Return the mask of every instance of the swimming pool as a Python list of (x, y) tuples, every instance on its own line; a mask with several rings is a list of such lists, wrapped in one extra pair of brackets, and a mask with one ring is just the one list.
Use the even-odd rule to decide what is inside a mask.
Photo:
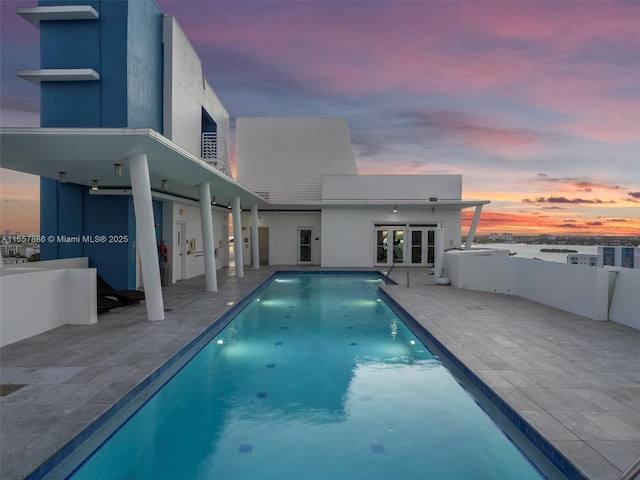
[(245, 307), (219, 334), (121, 426), (73, 472), (73, 479), (123, 478), (324, 479), (408, 479), (417, 478), (452, 479), (536, 479), (543, 478), (539, 472), (440, 362), (381, 299), (376, 290), (380, 280), (362, 275), (317, 275), (281, 274)]

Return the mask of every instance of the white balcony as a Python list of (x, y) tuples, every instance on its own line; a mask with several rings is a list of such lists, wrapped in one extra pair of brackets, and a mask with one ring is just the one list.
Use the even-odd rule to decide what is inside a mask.
[(227, 171), (228, 161), (228, 153), (226, 139), (221, 135), (216, 132), (202, 132), (201, 154), (201, 158), (205, 161), (228, 175), (231, 173)]

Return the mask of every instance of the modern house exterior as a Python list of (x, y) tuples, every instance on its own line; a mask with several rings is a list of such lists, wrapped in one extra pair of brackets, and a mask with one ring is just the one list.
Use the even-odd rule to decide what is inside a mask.
[(2, 129), (2, 166), (41, 176), (41, 260), (88, 257), (88, 264), (117, 289), (145, 288), (149, 320), (164, 318), (158, 251), (160, 240), (167, 246), (168, 283), (206, 274), (208, 290), (217, 290), (216, 270), (229, 266), (229, 226), (234, 227), (236, 275), (242, 276), (244, 265), (314, 265), (344, 267), (390, 266), (395, 262), (432, 268), (441, 274), (444, 250), (461, 246), (461, 209), (475, 207), (475, 217), (468, 237), (472, 239), (484, 201), (462, 201), (462, 178), (458, 175), (359, 175), (345, 118), (237, 118), (236, 123), (237, 179), (232, 178), (229, 158), (230, 116), (203, 75), (201, 61), (174, 17), (163, 15), (154, 0), (128, 0), (77, 2), (66, 0), (41, 0), (38, 7), (18, 9), (18, 14), (41, 30), (41, 64), (39, 69), (18, 71), (19, 76), (41, 87), (41, 129)]

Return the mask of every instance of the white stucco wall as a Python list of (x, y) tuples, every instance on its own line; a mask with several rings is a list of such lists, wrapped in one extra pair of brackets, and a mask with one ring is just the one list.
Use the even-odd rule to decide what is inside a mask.
[[(302, 213), (292, 212), (270, 212), (260, 211), (259, 216), (258, 227), (269, 227), (269, 265), (298, 265), (298, 227), (313, 228), (312, 249), (312, 265), (319, 265), (321, 261), (320, 241), (321, 235), (321, 219), (320, 212), (306, 212)], [(242, 217), (243, 237), (243, 247), (244, 263), (248, 265), (251, 261), (251, 215), (244, 212)], [(234, 238), (234, 248), (238, 248), (239, 241)], [(244, 242), (244, 238), (249, 238), (248, 244)]]
[[(163, 134), (172, 141), (196, 156), (201, 156), (202, 111), (203, 107), (217, 124), (218, 134), (224, 136), (228, 146), (230, 139), (230, 130), (229, 115), (211, 87), (204, 78), (200, 59), (174, 17), (165, 16), (163, 26), (164, 56), (164, 93)], [(229, 165), (227, 165), (227, 174), (230, 174)]]
[(389, 206), (383, 207), (323, 207), (322, 214), (322, 234), (321, 238), (322, 266), (332, 267), (347, 266), (372, 267), (375, 262), (375, 225), (380, 224), (401, 226), (408, 224), (441, 224), (444, 229), (445, 250), (454, 247), (459, 247), (461, 238), (460, 231), (461, 223), (459, 210), (436, 210), (432, 212), (432, 207), (401, 207), (395, 214)]
[(462, 193), (462, 175), (342, 175), (338, 176), (330, 175), (324, 175), (322, 185), (322, 200), (427, 200), (433, 197), (443, 200), (460, 200)]
[(295, 189), (296, 185), (303, 185), (304, 189), (298, 193), (311, 197), (310, 192), (319, 201), (322, 175), (329, 174), (357, 174), (357, 169), (346, 120), (342, 118), (243, 117), (236, 119), (236, 179), (255, 191), (269, 192), (271, 198), (286, 201), (279, 197), (279, 190), (285, 187), (290, 190)]
[(608, 274), (604, 269), (583, 265), (575, 265), (520, 258), (515, 258), (503, 255), (483, 255), (476, 252), (456, 251), (445, 254), (445, 261), (448, 274), (454, 287), (500, 293), (513, 294), (596, 320), (608, 320)]
[[(167, 246), (171, 271), (170, 276), (172, 284), (181, 279), (181, 265), (182, 259), (177, 242), (179, 228), (177, 222), (184, 222), (186, 229), (186, 241), (195, 240), (195, 249), (190, 249), (187, 242), (186, 269), (186, 279), (205, 274), (204, 263), (203, 241), (200, 211), (199, 206), (185, 204), (177, 202), (166, 202), (164, 206), (164, 212), (171, 212), (170, 216), (164, 215), (164, 239)], [(228, 215), (227, 209), (212, 208), (213, 217), (214, 243), (217, 250), (216, 265), (217, 270), (228, 266), (229, 259), (228, 252)]]
[(625, 268), (605, 267), (604, 272), (614, 271), (618, 272), (612, 299), (609, 315), (610, 320), (619, 323), (638, 329), (640, 329), (640, 301), (639, 297), (640, 289), (640, 269), (636, 268)]
[(2, 268), (0, 276), (0, 346), (7, 345), (67, 324), (96, 324), (97, 317), (96, 268), (40, 269), (20, 269)]

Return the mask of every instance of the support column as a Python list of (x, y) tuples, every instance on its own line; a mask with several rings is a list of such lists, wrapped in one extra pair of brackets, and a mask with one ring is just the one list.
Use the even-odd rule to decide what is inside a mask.
[(257, 205), (253, 205), (251, 210), (252, 214), (252, 253), (253, 265), (254, 269), (260, 269), (259, 246), (259, 239), (258, 216), (258, 210)]
[(241, 215), (240, 199), (237, 195), (233, 200), (232, 210), (234, 230), (234, 247), (235, 257), (236, 277), (244, 277), (243, 258), (243, 254), (244, 244), (242, 236)]
[(140, 256), (143, 280), (145, 289), (145, 300), (148, 320), (153, 321), (165, 319), (159, 265), (156, 241), (148, 163), (146, 154), (138, 154), (128, 158), (137, 231), (136, 233), (137, 245)]
[(208, 182), (204, 182), (199, 185), (199, 197), (203, 244), (205, 268), (206, 290), (212, 292), (217, 290), (217, 277), (215, 257), (215, 247), (211, 207), (211, 197), (210, 186)]
[(474, 215), (465, 244), (465, 250), (471, 249), (474, 240), (477, 227), (482, 209), (483, 205), (481, 204), (476, 206)]
[(434, 278), (437, 279), (445, 276), (444, 271), (445, 264), (444, 263), (444, 230), (441, 226), (435, 230), (434, 240), (435, 244), (434, 273)]

